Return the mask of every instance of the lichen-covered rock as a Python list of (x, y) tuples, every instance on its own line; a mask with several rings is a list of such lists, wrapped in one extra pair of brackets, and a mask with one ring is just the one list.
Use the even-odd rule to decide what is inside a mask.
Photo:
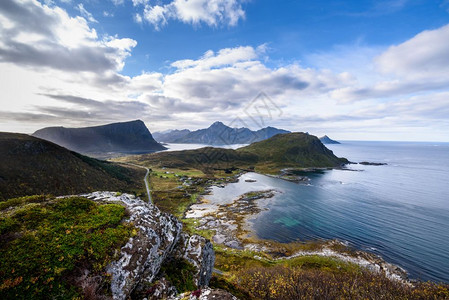
[[(142, 293), (145, 295), (146, 300), (151, 300), (166, 299), (176, 297), (178, 293), (175, 287), (163, 277), (164, 278), (162, 278), (158, 280)], [(140, 299), (137, 297), (132, 297), (132, 299)]]
[(207, 288), (197, 291), (184, 293), (177, 296), (176, 297), (168, 298), (170, 300), (212, 300), (210, 299), (219, 300), (217, 299), (224, 300), (239, 300), (235, 296), (228, 292), (220, 289), (214, 289)]
[(107, 268), (107, 272), (111, 274), (111, 291), (114, 299), (127, 299), (137, 284), (143, 281), (148, 282), (152, 282), (159, 271), (162, 263), (172, 252), (178, 241), (182, 228), (182, 224), (173, 216), (167, 213), (163, 213), (155, 206), (145, 202), (128, 194), (119, 194), (111, 192), (97, 192), (81, 196), (97, 201), (118, 202), (125, 206), (128, 211), (130, 216), (128, 221), (133, 223), (138, 230), (136, 235), (131, 238), (126, 245), (121, 248), (121, 252), (118, 260), (111, 263)]
[(194, 277), (194, 283), (199, 287), (204, 287), (208, 286), (211, 278), (215, 259), (215, 254), (212, 243), (207, 239), (198, 235), (194, 235), (190, 236), (184, 233), (182, 233), (174, 254), (175, 257), (185, 259), (195, 267), (197, 271)]

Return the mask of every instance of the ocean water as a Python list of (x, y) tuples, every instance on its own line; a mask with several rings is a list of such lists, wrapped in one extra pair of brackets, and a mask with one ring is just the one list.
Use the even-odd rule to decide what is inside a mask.
[[(298, 184), (254, 173), (244, 174), (238, 183), (230, 184), (223, 188), (214, 187), (211, 195), (206, 197), (212, 202), (221, 203), (230, 202), (243, 193), (254, 190), (275, 189), (279, 192), (273, 199), (263, 199), (261, 205), (268, 208), (251, 221), (256, 234), (261, 238), (284, 242), (320, 239), (337, 239), (345, 241), (356, 248), (381, 255), (385, 260), (403, 267), (411, 278), (426, 280), (449, 282), (449, 143), (354, 142), (348, 141), (340, 145), (329, 145), (336, 155), (345, 157), (354, 162), (366, 161), (388, 163), (384, 166), (349, 165), (350, 170), (331, 170), (306, 174), (312, 179), (306, 184)], [(246, 182), (245, 179), (256, 179), (254, 183)]]
[[(238, 144), (224, 145), (218, 146), (214, 145), (198, 144), (183, 144), (169, 143), (165, 143), (164, 145), (167, 149), (167, 151), (173, 151), (188, 150), (192, 150), (207, 147), (216, 147), (232, 149), (236, 149), (242, 147), (247, 146), (247, 144)], [(164, 151), (166, 150), (161, 150)]]

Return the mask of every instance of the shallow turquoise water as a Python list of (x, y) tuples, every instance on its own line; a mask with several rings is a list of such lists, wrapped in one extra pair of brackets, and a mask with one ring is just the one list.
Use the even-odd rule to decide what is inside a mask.
[[(412, 278), (449, 282), (449, 144), (437, 143), (349, 142), (328, 146), (338, 156), (343, 156), (353, 161), (387, 162), (387, 166), (373, 166), (351, 165), (351, 169), (360, 171), (332, 170), (307, 174), (311, 179), (309, 184), (297, 184), (253, 173), (245, 174), (239, 182), (222, 188), (214, 188), (213, 195), (207, 198), (215, 202), (228, 202), (239, 195), (248, 191), (274, 188), (280, 192), (273, 198), (262, 200), (262, 205), (267, 208), (252, 223), (258, 237), (284, 242), (315, 239), (338, 239), (346, 241), (357, 248), (379, 254), (386, 260), (399, 265), (407, 270)], [(244, 181), (249, 178), (258, 180), (252, 184)]]

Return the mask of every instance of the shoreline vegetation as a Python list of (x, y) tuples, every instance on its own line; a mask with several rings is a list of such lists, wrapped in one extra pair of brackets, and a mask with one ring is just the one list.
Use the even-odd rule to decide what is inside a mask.
[[(307, 172), (343, 167), (342, 165), (317, 168), (284, 166), (265, 161), (262, 165), (256, 163), (255, 166), (240, 165), (238, 160), (221, 161), (218, 159), (207, 162), (198, 163), (193, 157), (202, 151), (211, 152), (206, 148), (196, 150), (169, 152), (157, 154), (124, 157), (115, 160), (130, 162), (142, 165), (151, 169), (150, 182), (153, 200), (156, 205), (180, 218), (187, 233), (202, 235), (212, 241), (216, 255), (215, 272), (211, 282), (211, 287), (222, 288), (243, 299), (295, 299), (295, 297), (313, 298), (319, 295), (327, 295), (332, 298), (351, 297), (361, 298), (376, 295), (388, 298), (419, 299), (444, 299), (449, 297), (448, 285), (408, 279), (406, 271), (400, 267), (386, 262), (380, 257), (371, 253), (353, 249), (343, 242), (336, 240), (303, 241), (284, 244), (269, 240), (260, 240), (252, 233), (247, 220), (261, 211), (257, 201), (268, 201), (278, 192), (274, 190), (254, 191), (242, 195), (230, 203), (219, 205), (212, 205), (203, 196), (208, 194), (212, 186), (223, 187), (227, 184), (237, 182), (242, 174), (249, 172), (257, 173), (299, 183), (308, 183)], [(305, 282), (294, 288), (296, 279)], [(290, 284), (282, 289), (280, 281)], [(188, 156), (192, 161), (182, 159)]]

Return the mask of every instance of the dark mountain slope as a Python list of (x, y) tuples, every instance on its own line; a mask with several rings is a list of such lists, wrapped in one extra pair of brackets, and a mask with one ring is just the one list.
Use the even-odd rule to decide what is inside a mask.
[(92, 127), (78, 128), (50, 127), (36, 131), (33, 136), (47, 140), (74, 151), (87, 154), (94, 153), (120, 152), (123, 153), (143, 153), (164, 150), (165, 148), (154, 140), (150, 132), (142, 121), (136, 120), (137, 121), (124, 122)]
[(143, 169), (131, 169), (112, 163), (91, 158), (68, 150), (53, 143), (34, 137), (22, 134), (8, 133), (0, 133), (0, 200), (21, 196), (46, 193), (56, 195), (63, 195), (100, 190), (129, 191), (142, 188), (142, 179), (145, 173)]

